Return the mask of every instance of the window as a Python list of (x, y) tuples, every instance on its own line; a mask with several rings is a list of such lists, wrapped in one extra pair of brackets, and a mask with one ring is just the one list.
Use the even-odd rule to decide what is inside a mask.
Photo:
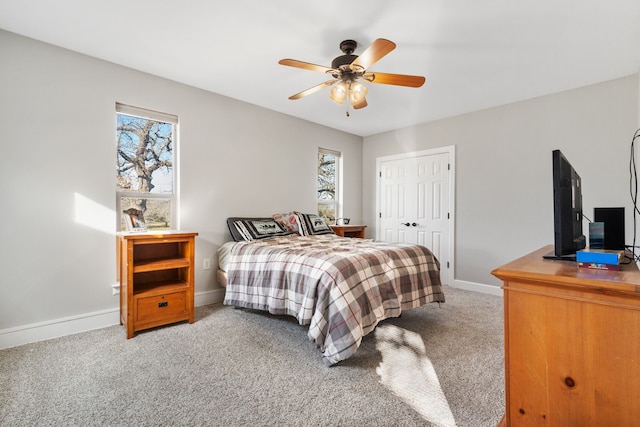
[[(143, 226), (148, 229), (177, 229), (176, 210), (176, 169), (175, 156), (177, 117), (170, 115), (141, 109), (116, 103), (117, 122), (116, 133), (117, 152), (116, 205), (120, 220), (119, 229), (125, 231), (127, 218), (132, 216), (123, 214), (123, 211), (142, 213), (134, 222), (136, 226)], [(141, 225), (138, 220), (144, 220)], [(133, 208), (137, 211), (128, 211)]]
[(323, 217), (328, 224), (336, 224), (336, 219), (340, 217), (342, 212), (340, 188), (341, 184), (340, 178), (341, 164), (341, 153), (334, 151), (320, 148), (318, 152), (318, 172), (317, 183), (318, 205), (318, 214)]

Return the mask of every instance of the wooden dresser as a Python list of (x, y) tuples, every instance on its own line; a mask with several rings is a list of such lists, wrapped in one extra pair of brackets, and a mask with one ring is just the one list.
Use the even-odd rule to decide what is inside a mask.
[(548, 246), (494, 270), (492, 274), (504, 281), (504, 302), (506, 413), (501, 425), (512, 426), (637, 426), (640, 422), (640, 273), (635, 263), (626, 264), (621, 271), (607, 271), (578, 268), (576, 262), (544, 260), (543, 255), (551, 251), (554, 246)]
[(120, 322), (125, 326), (127, 338), (132, 338), (137, 331), (180, 321), (194, 322), (194, 259), (195, 249), (194, 240), (198, 233), (189, 233), (177, 231), (162, 231), (164, 232), (124, 233), (117, 233), (117, 267), (120, 286)]

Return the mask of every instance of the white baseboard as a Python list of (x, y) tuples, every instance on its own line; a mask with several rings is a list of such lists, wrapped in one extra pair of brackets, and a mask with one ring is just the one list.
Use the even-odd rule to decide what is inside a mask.
[(11, 328), (0, 330), (0, 349), (13, 347), (29, 343), (36, 342), (87, 331), (111, 326), (119, 323), (119, 308), (111, 309), (62, 318)]
[[(0, 330), (0, 349), (10, 348), (26, 344), (78, 333), (111, 326), (119, 324), (119, 307), (115, 308), (77, 315)], [(222, 302), (224, 298), (225, 289), (210, 290), (212, 291), (199, 292), (194, 295), (194, 302), (195, 306), (207, 305)]]
[(478, 292), (502, 297), (503, 293), (501, 287), (497, 286), (489, 285), (455, 279), (451, 286), (456, 288)]
[(217, 303), (221, 303), (224, 299), (225, 289), (216, 289), (214, 290), (199, 292), (195, 293), (194, 298), (194, 303), (195, 307)]

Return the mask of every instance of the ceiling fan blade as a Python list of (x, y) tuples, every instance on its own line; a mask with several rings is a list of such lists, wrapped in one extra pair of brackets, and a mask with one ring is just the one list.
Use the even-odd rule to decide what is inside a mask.
[(350, 64), (350, 69), (353, 70), (360, 68), (365, 70), (378, 61), (390, 52), (397, 47), (395, 43), (385, 39), (380, 38), (377, 39)]
[(426, 81), (425, 77), (421, 76), (417, 76), (397, 74), (370, 72), (363, 75), (363, 79), (371, 83), (403, 86), (412, 87), (421, 87)]
[(305, 62), (292, 59), (283, 59), (279, 61), (279, 64), (283, 65), (315, 71), (321, 72), (325, 73), (333, 71), (332, 69), (327, 67), (315, 64)]
[(287, 99), (293, 100), (296, 100), (316, 92), (324, 88), (332, 85), (339, 81), (340, 80), (331, 80), (324, 82), (305, 90), (291, 96)]
[(365, 97), (365, 99), (364, 99), (356, 104), (352, 104), (353, 108), (357, 110), (357, 109), (361, 109), (366, 107), (368, 104)]

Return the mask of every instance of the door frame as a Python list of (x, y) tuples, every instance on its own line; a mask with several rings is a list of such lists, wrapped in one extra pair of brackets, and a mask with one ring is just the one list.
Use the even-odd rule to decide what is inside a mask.
[(425, 156), (441, 154), (449, 154), (449, 186), (448, 190), (449, 204), (449, 225), (447, 238), (449, 239), (448, 252), (448, 267), (443, 260), (441, 267), (441, 275), (445, 274), (443, 282), (452, 287), (455, 277), (455, 174), (455, 145), (424, 150), (379, 157), (376, 158), (376, 200), (375, 204), (376, 212), (376, 221), (375, 236), (376, 240), (380, 239), (381, 233), (380, 227), (381, 197), (380, 175), (381, 169), (381, 164), (386, 161), (401, 160)]

